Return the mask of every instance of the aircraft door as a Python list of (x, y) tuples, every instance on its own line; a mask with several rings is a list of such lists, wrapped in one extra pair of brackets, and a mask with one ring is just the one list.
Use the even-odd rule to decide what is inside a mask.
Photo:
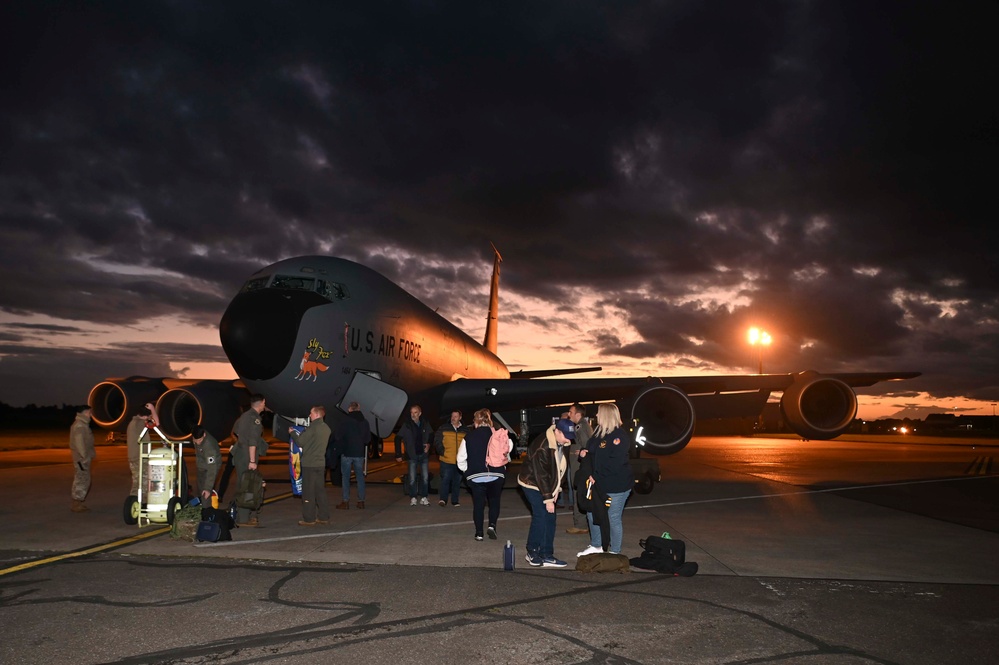
[(381, 438), (387, 436), (401, 415), (408, 401), (408, 396), (405, 391), (362, 372), (355, 372), (340, 404), (341, 409), (345, 411), (350, 402), (358, 402), (372, 433)]

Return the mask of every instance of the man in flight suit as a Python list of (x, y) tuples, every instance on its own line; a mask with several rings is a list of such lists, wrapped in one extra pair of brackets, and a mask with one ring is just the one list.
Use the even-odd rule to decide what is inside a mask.
[(78, 513), (88, 512), (89, 508), (83, 503), (91, 486), (91, 465), (95, 456), (94, 437), (90, 425), (92, 410), (88, 407), (84, 407), (78, 413), (71, 427), (70, 436), (70, 446), (73, 459), (75, 474), (71, 490), (72, 505), (71, 510)]
[[(237, 474), (237, 488), (240, 480), (247, 471), (257, 469), (259, 462), (267, 450), (268, 443), (263, 439), (261, 414), (265, 408), (265, 398), (259, 394), (253, 394), (250, 399), (250, 408), (241, 415), (233, 427), (233, 433), (237, 439), (230, 451)], [(256, 513), (251, 516), (251, 510), (247, 508), (238, 508), (237, 521), (238, 526), (258, 527), (258, 518)]]

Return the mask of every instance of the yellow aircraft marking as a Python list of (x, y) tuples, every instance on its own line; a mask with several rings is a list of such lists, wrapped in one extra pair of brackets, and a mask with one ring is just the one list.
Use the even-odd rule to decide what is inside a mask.
[[(48, 557), (20, 564), (4, 569), (0, 569), (0, 576), (59, 562), (125, 546), (170, 532), (170, 526), (164, 526), (151, 531), (74, 551)], [(288, 492), (263, 500), (266, 504), (292, 497), (292, 493)]]
[(965, 475), (977, 475), (981, 476), (986, 475), (991, 475), (993, 459), (991, 456), (979, 456), (969, 465), (965, 472)]
[(94, 546), (21, 564), (0, 570), (0, 576), (25, 570), (69, 559), (83, 556), (123, 546), (137, 542), (169, 532), (170, 527), (164, 527), (126, 538), (99, 545)]

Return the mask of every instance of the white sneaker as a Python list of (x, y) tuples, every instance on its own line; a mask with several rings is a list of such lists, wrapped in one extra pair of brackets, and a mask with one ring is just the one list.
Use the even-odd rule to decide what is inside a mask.
[(602, 553), (603, 551), (601, 547), (595, 547), (591, 545), (585, 549), (577, 553), (577, 559), (591, 554)]
[(416, 497), (412, 497), (410, 503), (411, 506), (415, 506), (417, 505), (417, 501)]
[(430, 505), (427, 497), (422, 497), (420, 500), (420, 505), (426, 506)]

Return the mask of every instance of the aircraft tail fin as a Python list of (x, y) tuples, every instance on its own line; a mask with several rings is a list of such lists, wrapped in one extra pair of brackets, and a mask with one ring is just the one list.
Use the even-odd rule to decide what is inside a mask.
[(494, 253), (494, 260), (490, 291), (489, 309), (487, 317), (487, 326), (483, 346), (492, 354), (497, 355), (498, 349), (497, 327), (498, 317), (498, 300), (500, 269), (500, 265), (502, 261), (502, 257), (494, 244), (490, 243)]

